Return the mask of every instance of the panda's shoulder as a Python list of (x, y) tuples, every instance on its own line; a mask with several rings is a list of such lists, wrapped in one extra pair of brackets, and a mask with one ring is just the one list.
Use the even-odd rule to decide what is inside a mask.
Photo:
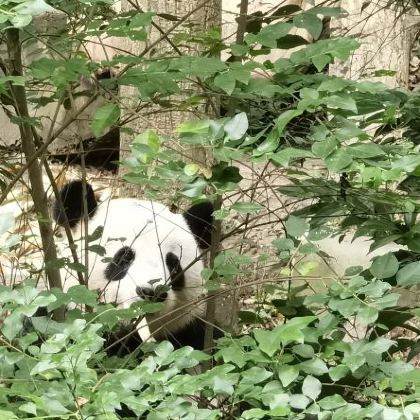
[(183, 215), (174, 213), (166, 206), (162, 203), (131, 198), (116, 198), (104, 202), (100, 204), (97, 214), (97, 220), (104, 220), (105, 225), (122, 226), (127, 224), (133, 227), (139, 225), (143, 226), (146, 224), (156, 225), (159, 230), (164, 231), (171, 231), (175, 229), (179, 235), (179, 229), (189, 231), (188, 227), (184, 219)]

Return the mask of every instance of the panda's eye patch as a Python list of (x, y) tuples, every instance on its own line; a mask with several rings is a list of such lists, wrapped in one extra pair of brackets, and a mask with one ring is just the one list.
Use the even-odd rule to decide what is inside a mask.
[(112, 281), (116, 280), (120, 280), (125, 277), (129, 268), (135, 257), (135, 253), (133, 249), (127, 246), (124, 246), (117, 251), (113, 257), (111, 262), (107, 266), (105, 270), (105, 276), (107, 280)]
[(179, 259), (176, 255), (171, 252), (166, 254), (166, 264), (169, 270), (170, 276), (170, 284), (173, 290), (182, 290), (185, 286), (185, 278), (183, 270)]

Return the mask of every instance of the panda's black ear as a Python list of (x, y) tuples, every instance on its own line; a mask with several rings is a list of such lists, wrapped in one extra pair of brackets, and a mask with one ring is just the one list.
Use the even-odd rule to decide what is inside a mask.
[(192, 206), (189, 210), (186, 211), (183, 215), (188, 225), (196, 239), (199, 247), (202, 249), (206, 249), (210, 247), (213, 229), (213, 216), (212, 214), (214, 210), (213, 204), (209, 201), (205, 201)]
[[(75, 227), (78, 222), (83, 218), (83, 182), (79, 180), (75, 180), (65, 185), (60, 192), (60, 197), (63, 207), (60, 206), (58, 202), (54, 202), (53, 213), (53, 219), (60, 225), (65, 225), (66, 215), (71, 228)], [(87, 195), (86, 198), (87, 208), (89, 216), (93, 215), (97, 208), (97, 202), (91, 185), (86, 182), (86, 191)]]

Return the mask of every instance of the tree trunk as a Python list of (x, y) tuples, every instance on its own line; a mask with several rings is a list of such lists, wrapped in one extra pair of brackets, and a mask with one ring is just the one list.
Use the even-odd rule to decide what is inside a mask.
[[(82, 140), (94, 137), (90, 124), (92, 116), (96, 109), (105, 103), (105, 99), (97, 95), (95, 101), (90, 101), (95, 91), (95, 85), (87, 78), (80, 80), (79, 86), (74, 88), (69, 106), (65, 108), (58, 100), (42, 105), (28, 102), (28, 112), (30, 116), (38, 118), (41, 125), (37, 130), (41, 139), (46, 140), (51, 130), (56, 131), (60, 130), (60, 134), (54, 142), (49, 145), (48, 151), (55, 153), (63, 153), (75, 151)], [(46, 12), (33, 17), (33, 29), (35, 36), (22, 30), (21, 34), (23, 67), (25, 68), (33, 62), (42, 58), (64, 59), (66, 56), (49, 47), (45, 44), (55, 38), (61, 36), (62, 32), (67, 30), (67, 15), (63, 12), (55, 10), (51, 12)], [(9, 146), (20, 142), (19, 127), (11, 122), (7, 113), (0, 107), (0, 146)], [(79, 48), (91, 57), (93, 61), (105, 60), (106, 56), (99, 47), (95, 48), (91, 44), (89, 48)], [(49, 89), (38, 85), (37, 99), (48, 96)], [(7, 55), (4, 47), (0, 44), (0, 56)], [(6, 110), (13, 113), (13, 106), (4, 106)], [(106, 53), (113, 52), (109, 48)], [(0, 69), (0, 77), (3, 73)], [(78, 44), (74, 46), (78, 49)]]
[[(57, 259), (57, 257), (51, 221), (49, 215), (48, 206), (42, 178), (42, 168), (38, 158), (29, 164), (30, 158), (36, 154), (36, 149), (31, 126), (24, 121), (18, 125), (22, 141), (22, 147), (28, 166), (28, 171), (31, 188), (31, 196), (34, 203), (34, 208), (37, 215), (42, 243), (45, 262), (46, 266), (45, 270), (47, 275), (50, 288), (62, 288), (59, 269), (48, 266)], [(9, 60), (8, 67), (8, 71), (10, 75), (17, 76), (23, 75), (21, 48), (21, 44), (19, 34), (19, 30), (14, 28), (7, 29), (7, 47)], [(11, 88), (16, 110), (19, 117), (27, 119), (29, 116), (26, 97), (26, 92), (24, 86), (14, 85)], [(56, 320), (64, 320), (64, 307), (60, 307), (53, 312)]]
[[(391, 87), (408, 85), (409, 68), (411, 44), (407, 29), (407, 16), (401, 16), (399, 11), (383, 7), (383, 4), (372, 2), (367, 6), (365, 0), (341, 0), (340, 6), (348, 12), (348, 17), (332, 20), (331, 31), (333, 36), (345, 35), (349, 36), (362, 32), (363, 36), (358, 38), (362, 45), (354, 53), (346, 63), (338, 62), (330, 65), (330, 74), (344, 77), (352, 80), (367, 79), (384, 82)], [(375, 71), (386, 70), (395, 71), (396, 73), (375, 78)]]

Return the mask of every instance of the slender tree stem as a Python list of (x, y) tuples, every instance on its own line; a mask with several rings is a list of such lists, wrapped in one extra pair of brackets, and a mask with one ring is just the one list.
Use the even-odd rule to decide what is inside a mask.
[[(204, 344), (204, 349), (210, 352), (214, 344), (213, 340), (216, 309), (216, 296), (214, 292), (209, 292), (209, 299), (207, 305), (205, 318), (207, 322), (205, 331)], [(216, 220), (214, 223), (214, 229), (212, 237), (212, 241), (210, 251), (210, 268), (214, 268), (214, 261), (220, 250), (220, 246), (222, 238), (222, 225), (221, 220)], [(243, 43), (246, 26), (246, 22), (248, 9), (248, 0), (241, 0), (240, 7), (240, 14), (238, 20), (238, 26), (236, 36), (236, 43), (241, 44)], [(214, 205), (214, 210), (216, 211), (221, 209), (223, 201), (222, 195), (217, 195)], [(228, 113), (232, 114), (234, 110), (235, 104), (234, 100), (230, 100), (228, 106)], [(205, 371), (210, 368), (212, 360), (210, 359), (204, 366)]]
[[(62, 286), (59, 269), (51, 268), (50, 263), (57, 259), (56, 249), (54, 239), (52, 225), (49, 215), (48, 206), (44, 189), (42, 177), (42, 166), (37, 158), (32, 165), (28, 165), (28, 172), (31, 189), (31, 194), (35, 210), (37, 214), (45, 261), (48, 280), (50, 287), (62, 288)], [(7, 29), (7, 46), (9, 61), (9, 74), (19, 76), (23, 75), (19, 30), (14, 28)], [(24, 155), (27, 164), (36, 153), (36, 149), (33, 135), (31, 127), (28, 122), (23, 120), (19, 123), (19, 127)], [(12, 85), (11, 89), (15, 103), (15, 108), (18, 116), (29, 121), (29, 114), (27, 104), (25, 86), (20, 86)], [(59, 308), (54, 313), (55, 320), (62, 320), (64, 317), (64, 308)]]
[(244, 35), (245, 35), (247, 19), (248, 9), (248, 0), (241, 0), (240, 5), (240, 13), (237, 20), (238, 25), (236, 35), (236, 43), (238, 44), (242, 44), (244, 40)]
[[(216, 307), (216, 296), (215, 292), (208, 292), (209, 301), (207, 302), (205, 320), (206, 318), (206, 324), (204, 340), (204, 349), (210, 352), (214, 344), (213, 341)], [(214, 266), (214, 261), (219, 252), (221, 240), (221, 235), (222, 227), (221, 220), (216, 220), (214, 223), (210, 252), (210, 263), (209, 263), (211, 270)], [(220, 210), (223, 200), (221, 195), (218, 195), (214, 203), (214, 211)], [(205, 371), (211, 367), (211, 358), (204, 366)]]

